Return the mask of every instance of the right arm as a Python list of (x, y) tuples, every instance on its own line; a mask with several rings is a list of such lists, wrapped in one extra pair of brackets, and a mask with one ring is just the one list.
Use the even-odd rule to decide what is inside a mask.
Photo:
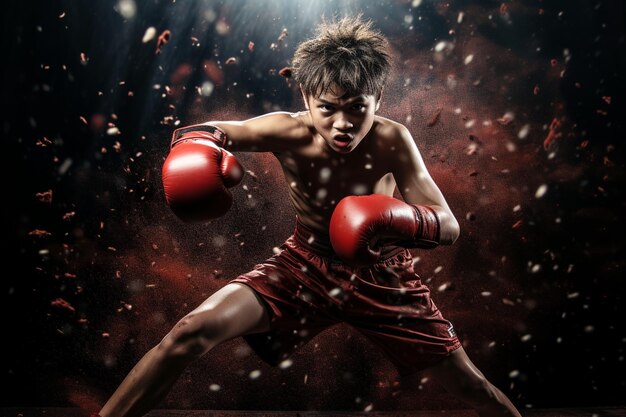
[(212, 121), (203, 124), (220, 127), (226, 134), (224, 148), (232, 152), (278, 152), (291, 149), (295, 146), (300, 146), (312, 141), (312, 136), (300, 113), (275, 112), (242, 121)]
[(277, 152), (294, 148), (310, 141), (312, 137), (301, 115), (281, 112), (268, 114), (240, 122), (211, 122), (177, 128), (173, 134), (170, 152), (163, 165), (162, 176), (166, 200), (171, 209), (184, 221), (207, 220), (222, 216), (231, 208), (232, 196), (228, 189), (238, 184), (243, 176), (243, 168), (230, 151)]

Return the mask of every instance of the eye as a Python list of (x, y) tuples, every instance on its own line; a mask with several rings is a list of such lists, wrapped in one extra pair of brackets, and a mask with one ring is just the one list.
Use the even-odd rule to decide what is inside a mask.
[(334, 110), (334, 108), (332, 106), (324, 104), (320, 105), (317, 107), (323, 112), (330, 112)]
[(353, 110), (358, 111), (362, 111), (366, 109), (366, 105), (359, 103), (352, 105)]

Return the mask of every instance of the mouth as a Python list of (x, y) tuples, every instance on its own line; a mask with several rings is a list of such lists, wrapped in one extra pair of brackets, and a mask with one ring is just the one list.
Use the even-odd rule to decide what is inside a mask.
[(336, 146), (340, 148), (344, 148), (348, 146), (352, 142), (352, 138), (348, 135), (336, 135), (333, 137), (333, 141)]

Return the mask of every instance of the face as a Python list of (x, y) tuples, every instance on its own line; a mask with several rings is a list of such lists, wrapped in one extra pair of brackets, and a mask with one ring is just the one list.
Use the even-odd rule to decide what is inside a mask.
[(339, 88), (333, 88), (316, 98), (303, 95), (307, 108), (310, 112), (316, 131), (321, 135), (328, 147), (339, 153), (348, 153), (355, 149), (359, 143), (363, 140), (373, 125), (375, 113), (380, 105), (380, 98), (373, 95), (346, 96), (344, 91)]

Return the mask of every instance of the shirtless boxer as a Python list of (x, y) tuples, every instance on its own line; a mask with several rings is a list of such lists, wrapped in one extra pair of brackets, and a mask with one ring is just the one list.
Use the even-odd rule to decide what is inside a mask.
[[(280, 252), (224, 286), (178, 322), (168, 334), (138, 362), (98, 414), (103, 417), (141, 416), (154, 407), (166, 394), (188, 364), (221, 343), (241, 335), (264, 361), (276, 366), (321, 331), (337, 323), (346, 322), (382, 349), (403, 376), (423, 371), (484, 416), (521, 416), (507, 397), (491, 384), (467, 357), (450, 322), (443, 317), (413, 269), (410, 248), (433, 248), (454, 243), (459, 234), (459, 224), (430, 175), (411, 135), (403, 125), (376, 115), (391, 62), (385, 38), (360, 18), (346, 18), (338, 22), (321, 24), (316, 37), (299, 45), (292, 62), (294, 78), (300, 86), (306, 110), (298, 113), (276, 112), (243, 121), (214, 121), (175, 130), (169, 155), (163, 167), (163, 184), (169, 206), (185, 221), (213, 219), (225, 214), (233, 201), (229, 189), (241, 181), (243, 169), (231, 152), (270, 152), (280, 161), (297, 215), (294, 234), (280, 247)], [(392, 197), (396, 185), (404, 201)]]

